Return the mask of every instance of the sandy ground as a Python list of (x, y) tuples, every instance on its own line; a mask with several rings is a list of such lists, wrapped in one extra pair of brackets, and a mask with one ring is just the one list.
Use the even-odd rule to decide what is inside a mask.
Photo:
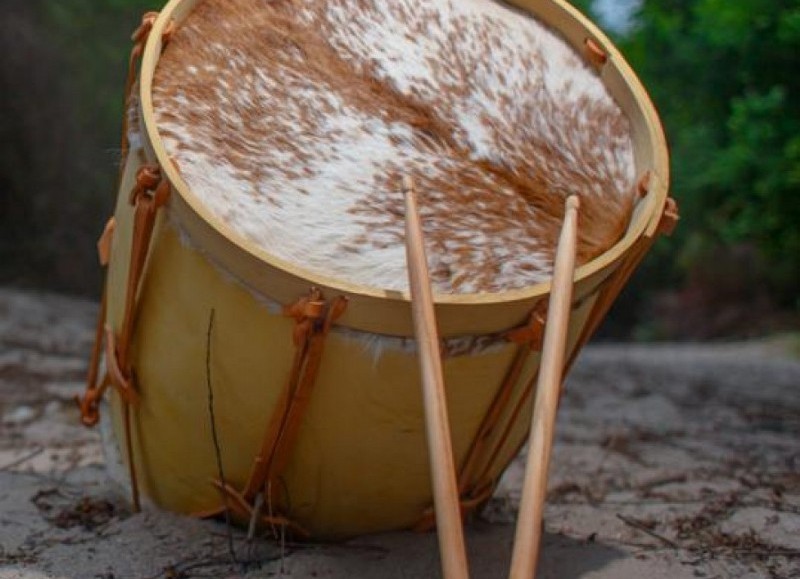
[[(596, 346), (586, 349), (572, 374), (560, 413), (546, 516), (546, 534), (540, 568), (540, 578), (653, 578), (800, 577), (800, 362), (788, 339), (724, 345)], [(247, 577), (403, 578), (439, 576), (436, 536), (400, 533), (366, 537), (341, 545), (279, 545), (262, 538), (249, 545), (237, 530), (232, 538), (238, 564), (231, 564), (226, 527), (222, 523), (202, 522), (155, 511), (131, 516), (114, 485), (105, 476), (99, 433), (79, 427), (72, 397), (81, 390), (96, 305), (64, 298), (0, 290), (0, 579)], [(467, 526), (472, 577), (493, 578), (506, 576), (523, 465), (520, 458), (511, 466), (486, 512)]]

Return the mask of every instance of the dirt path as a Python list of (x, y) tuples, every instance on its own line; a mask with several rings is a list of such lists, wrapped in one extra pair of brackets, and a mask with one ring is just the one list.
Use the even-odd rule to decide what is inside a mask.
[[(546, 521), (547, 534), (540, 569), (542, 578), (655, 578), (800, 577), (800, 360), (790, 356), (786, 342), (777, 341), (713, 346), (595, 346), (586, 350), (572, 374), (560, 413)], [(230, 565), (225, 526), (152, 511), (132, 517), (104, 474), (99, 436), (78, 426), (72, 398), (80, 389), (92, 336), (94, 303), (0, 290), (0, 579), (246, 577), (402, 578), (439, 576), (436, 536), (401, 533), (362, 538), (341, 546), (278, 545), (260, 540), (249, 550), (238, 532), (233, 538), (238, 559), (255, 561), (248, 567)], [(519, 459), (509, 470), (487, 512), (467, 528), (473, 576), (487, 579), (505, 576), (523, 467)]]

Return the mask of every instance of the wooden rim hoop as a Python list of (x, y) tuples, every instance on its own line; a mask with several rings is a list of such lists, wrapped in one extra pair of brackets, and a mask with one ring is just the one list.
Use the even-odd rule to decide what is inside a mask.
[[(386, 335), (413, 336), (410, 294), (354, 284), (320, 275), (278, 258), (248, 241), (208, 210), (192, 192), (168, 156), (156, 123), (152, 97), (153, 78), (162, 49), (162, 35), (171, 20), (179, 25), (200, 0), (170, 0), (160, 14), (149, 37), (141, 64), (140, 97), (140, 117), (145, 135), (145, 156), (160, 165), (175, 192), (170, 199), (170, 210), (176, 212), (180, 224), (196, 246), (247, 287), (280, 303), (291, 303), (313, 286), (320, 288), (326, 295), (341, 295), (350, 299), (350, 307), (338, 324), (352, 329)], [(650, 174), (648, 191), (637, 203), (627, 231), (621, 240), (603, 254), (576, 270), (576, 299), (612, 274), (637, 241), (655, 236), (667, 198), (669, 175), (667, 146), (659, 118), (647, 93), (620, 53), (596, 26), (563, 0), (511, 0), (510, 4), (534, 16), (557, 32), (581, 55), (588, 41), (606, 52), (605, 63), (595, 65), (602, 81), (631, 122), (637, 175)], [(520, 289), (484, 294), (435, 294), (436, 314), (442, 337), (488, 334), (506, 330), (521, 323), (538, 303), (547, 298), (552, 285), (547, 282)]]

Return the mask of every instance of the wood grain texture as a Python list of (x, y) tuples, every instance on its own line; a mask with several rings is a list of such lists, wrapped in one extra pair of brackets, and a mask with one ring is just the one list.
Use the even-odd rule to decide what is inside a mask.
[(532, 420), (524, 484), (517, 524), (510, 575), (510, 579), (529, 579), (534, 577), (541, 542), (543, 511), (545, 502), (549, 464), (566, 354), (566, 344), (572, 300), (579, 201), (576, 197), (570, 197), (567, 201), (566, 215), (557, 250), (552, 292), (551, 292)]
[(412, 179), (406, 178), (403, 184), (406, 212), (406, 245), (409, 281), (412, 297), (412, 309), (422, 380), (424, 408), (435, 510), (443, 573), (446, 579), (468, 578), (468, 567), (457, 487), (455, 466), (439, 346), (439, 342), (433, 305), (433, 297), (425, 252), (423, 234), (418, 213)]

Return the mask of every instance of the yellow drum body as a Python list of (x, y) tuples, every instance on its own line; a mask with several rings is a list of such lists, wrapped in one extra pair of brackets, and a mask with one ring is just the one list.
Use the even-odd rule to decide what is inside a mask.
[[(286, 468), (281, 472), (278, 511), (315, 537), (330, 539), (415, 526), (432, 505), (432, 500), (420, 382), (408, 295), (352, 285), (310, 274), (294, 264), (283, 263), (240, 238), (201, 206), (167, 157), (154, 122), (150, 93), (163, 33), (171, 20), (179, 25), (198, 0), (172, 0), (153, 26), (142, 62), (140, 84), (140, 115), (146, 148), (129, 154), (122, 175), (108, 279), (107, 321), (114, 332), (120, 332), (124, 316), (133, 228), (133, 211), (128, 200), (139, 166), (157, 162), (172, 188), (169, 203), (159, 214), (137, 300), (131, 360), (141, 400), (131, 409), (132, 451), (141, 492), (159, 506), (187, 514), (212, 511), (222, 506), (221, 494), (210, 482), (220, 478), (208, 396), (213, 393), (214, 422), (226, 483), (239, 490), (245, 486), (268, 426), (280, 414), (279, 401), (287, 386), (295, 351), (295, 322), (281, 311), (316, 286), (327, 301), (345, 295), (349, 306), (327, 337), (319, 371)], [(521, 349), (531, 347), (503, 339), (504, 332), (526, 324), (532, 312), (546, 303), (548, 284), (499, 294), (435, 296), (440, 333), (452, 345), (443, 362), (456, 464), (463, 464), (500, 386), (512, 380), (510, 401), (487, 438), (488, 455), (479, 457), (476, 471), (495, 482), (522, 445), (530, 426), (533, 396), (522, 396), (534, 381), (540, 357), (534, 349), (525, 359), (518, 376), (507, 376)], [(561, 0), (514, 2), (561, 33), (581, 53), (588, 39), (606, 55), (599, 74), (632, 123), (638, 174), (648, 177), (626, 235), (614, 248), (578, 270), (569, 336), (570, 362), (588, 339), (659, 230), (667, 196), (668, 160), (659, 121), (643, 89), (619, 54), (594, 26)], [(122, 402), (115, 391), (112, 401), (116, 437), (125, 456)]]

